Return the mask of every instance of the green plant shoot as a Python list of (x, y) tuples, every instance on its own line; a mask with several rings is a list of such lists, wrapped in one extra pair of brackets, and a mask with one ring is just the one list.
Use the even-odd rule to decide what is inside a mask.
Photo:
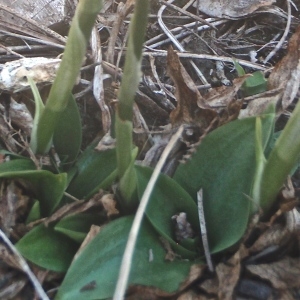
[(61, 114), (67, 106), (72, 89), (77, 79), (84, 57), (92, 28), (98, 13), (101, 9), (102, 5), (102, 0), (80, 0), (77, 7), (74, 18), (72, 22), (65, 49), (62, 60), (48, 98), (47, 102), (43, 111), (42, 111), (32, 135), (30, 145), (34, 153), (47, 153), (51, 146), (54, 132), (57, 122), (61, 116)]

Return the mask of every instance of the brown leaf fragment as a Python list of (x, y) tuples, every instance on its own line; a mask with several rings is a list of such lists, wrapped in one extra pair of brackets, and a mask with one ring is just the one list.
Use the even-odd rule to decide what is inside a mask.
[(274, 0), (246, 0), (248, 1), (242, 0), (206, 0), (204, 1), (195, 2), (194, 7), (198, 2), (198, 9), (202, 12), (210, 16), (222, 18), (236, 19), (251, 14), (261, 7), (270, 5), (276, 1)]
[(89, 232), (88, 233), (82, 243), (80, 247), (76, 253), (73, 259), (73, 261), (77, 258), (82, 251), (94, 238), (101, 230), (101, 227), (94, 225), (92, 225)]
[(291, 237), (291, 232), (284, 226), (280, 224), (274, 224), (266, 230), (256, 241), (251, 247), (249, 250), (250, 253), (254, 253), (259, 252), (270, 246), (280, 246), (284, 245), (288, 242)]
[(119, 212), (116, 208), (117, 203), (114, 199), (114, 195), (112, 194), (106, 194), (101, 198), (101, 202), (103, 206), (107, 213), (107, 215), (108, 217), (119, 214)]
[(284, 289), (282, 290), (293, 288), (300, 288), (300, 258), (285, 257), (281, 260), (270, 264), (249, 265), (245, 267), (254, 275), (256, 275), (263, 279), (267, 280), (271, 283), (274, 288), (279, 289)]
[(216, 295), (216, 297), (217, 297), (219, 289), (219, 283), (217, 277), (215, 276), (216, 277), (212, 278), (206, 280), (199, 285), (199, 287), (207, 293), (207, 294), (212, 295)]
[(226, 263), (222, 263), (218, 264), (216, 268), (216, 272), (219, 282), (218, 298), (226, 300), (226, 299), (230, 300), (234, 298), (233, 297), (234, 290), (237, 284), (240, 277), (241, 265), (241, 260), (244, 256), (244, 254), (245, 248), (242, 246)]
[(243, 118), (260, 115), (261, 114), (267, 109), (269, 105), (273, 104), (276, 105), (280, 100), (282, 95), (283, 89), (284, 88), (276, 88), (269, 91), (255, 95), (252, 96), (245, 99), (245, 102), (247, 99), (248, 104), (246, 108), (241, 110), (239, 116), (240, 119)]
[(68, 216), (84, 212), (92, 207), (102, 206), (103, 205), (101, 199), (104, 193), (103, 191), (99, 191), (98, 193), (93, 196), (94, 197), (87, 201), (81, 201), (83, 200), (78, 201), (68, 204), (65, 205), (55, 212), (51, 217), (47, 218), (45, 222), (44, 221), (45, 226), (49, 226), (48, 225), (53, 222), (56, 222), (67, 216)]
[(7, 236), (10, 236), (11, 231), (16, 224), (16, 220), (20, 214), (22, 214), (27, 210), (28, 206), (28, 202), (29, 198), (23, 194), (22, 190), (16, 185), (15, 181), (11, 181), (7, 182), (2, 180), (0, 191), (1, 196), (0, 199), (0, 226)]
[(203, 98), (204, 98), (209, 107), (213, 108), (218, 108), (227, 107), (232, 101), (235, 97), (237, 93), (240, 89), (247, 78), (252, 75), (247, 74), (247, 75), (242, 76), (235, 79), (233, 81), (231, 86), (222, 86), (211, 89)]
[(171, 46), (168, 50), (167, 60), (168, 72), (175, 84), (176, 90), (175, 97), (177, 101), (177, 107), (171, 112), (170, 117), (173, 127), (178, 126), (182, 124), (189, 124), (198, 125), (202, 129), (207, 128), (212, 121), (218, 114), (207, 105), (190, 76), (187, 72), (184, 67), (181, 63), (178, 56)]
[(270, 90), (276, 88), (283, 88), (281, 104), (282, 111), (288, 107), (295, 97), (299, 89), (300, 81), (299, 82), (300, 74), (300, 25), (290, 39), (288, 46), (288, 51), (286, 55), (275, 67), (269, 77), (268, 82), (268, 89)]
[(179, 256), (179, 255), (176, 254), (171, 247), (170, 243), (165, 239), (165, 238), (161, 237), (159, 238), (164, 248), (167, 252), (165, 256), (165, 260), (173, 262), (175, 258)]
[(206, 269), (206, 265), (204, 264), (196, 264), (191, 266), (188, 276), (185, 280), (180, 286), (180, 290), (183, 290), (196, 280), (202, 277)]
[(190, 290), (180, 295), (177, 299), (178, 300), (212, 300), (217, 298), (212, 298), (209, 296), (208, 296), (194, 292), (193, 290)]

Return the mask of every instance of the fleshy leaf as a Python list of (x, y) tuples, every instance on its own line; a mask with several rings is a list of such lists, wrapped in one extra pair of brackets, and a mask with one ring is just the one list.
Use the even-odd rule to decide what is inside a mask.
[[(87, 246), (70, 267), (56, 296), (55, 300), (81, 300), (104, 299), (112, 297), (115, 289), (118, 273), (129, 232), (133, 219), (132, 215), (115, 220), (106, 225), (94, 239)], [(145, 220), (142, 225), (135, 250), (129, 282), (129, 286), (134, 284), (152, 286), (163, 290), (167, 292), (175, 292), (183, 281), (187, 277), (190, 268), (193, 263), (186, 260), (176, 260), (172, 262), (166, 262), (164, 258), (166, 253), (158, 239), (156, 232), (152, 229), (148, 222)], [(93, 289), (84, 288), (93, 282)], [(153, 255), (153, 261), (149, 260), (149, 255), (150, 251)]]
[[(182, 164), (177, 168), (174, 178), (196, 201), (196, 193), (203, 187), (203, 196), (205, 216), (210, 248), (212, 252), (217, 252), (225, 249), (236, 243), (242, 236), (246, 229), (250, 212), (250, 200), (246, 197), (250, 195), (256, 166), (255, 149), (255, 128), (256, 118), (255, 117), (234, 121), (219, 128), (206, 136), (198, 147), (196, 152), (186, 164)], [(262, 129), (262, 144), (265, 150), (266, 145), (269, 140), (273, 130), (274, 113), (261, 115)]]
[(34, 228), (22, 238), (17, 242), (16, 246), (19, 252), (27, 259), (37, 265), (43, 268), (54, 271), (59, 272), (66, 272), (73, 258), (78, 247), (78, 244), (77, 244), (60, 233), (56, 232), (51, 228), (47, 228), (42, 224), (41, 224)]
[[(116, 170), (116, 153), (115, 149), (112, 149), (104, 151), (98, 151), (94, 150), (93, 144), (85, 150), (78, 160), (74, 168), (77, 169), (76, 174), (68, 187), (67, 192), (79, 199), (85, 199), (97, 192), (100, 188), (104, 189), (109, 187), (115, 179), (117, 174), (115, 170)], [(73, 172), (72, 168), (69, 172)]]
[(57, 206), (62, 198), (67, 185), (67, 173), (55, 174), (45, 170), (36, 170), (34, 165), (32, 161), (24, 159), (16, 159), (11, 161), (0, 164), (0, 178), (15, 179), (22, 179), (26, 181), (26, 183), (30, 185), (36, 195), (37, 200), (39, 200), (41, 212), (42, 216), (49, 216)]
[[(174, 240), (175, 236), (175, 229), (171, 217), (184, 211), (187, 215), (187, 220), (191, 224), (196, 236), (199, 236), (199, 227), (200, 229), (197, 205), (191, 197), (178, 183), (168, 176), (161, 174), (158, 179), (153, 190), (145, 214), (146, 212), (147, 217), (153, 226), (157, 231), (159, 235), (163, 236), (172, 246), (173, 250), (184, 258), (196, 258), (197, 253), (194, 245), (191, 245), (190, 249), (185, 248)], [(138, 193), (140, 200), (152, 174), (152, 170), (146, 167), (136, 166), (136, 171), (138, 182)]]
[(91, 225), (100, 223), (100, 216), (95, 214), (94, 214), (80, 213), (82, 214), (77, 214), (65, 217), (56, 224), (54, 228), (55, 231), (60, 232), (76, 242), (81, 243), (89, 231), (91, 226)]
[(70, 94), (68, 104), (62, 113), (55, 128), (53, 139), (53, 143), (56, 151), (60, 158), (64, 167), (70, 166), (75, 160), (79, 152), (81, 144), (82, 138), (82, 134), (81, 121), (79, 111), (75, 100), (72, 94)]

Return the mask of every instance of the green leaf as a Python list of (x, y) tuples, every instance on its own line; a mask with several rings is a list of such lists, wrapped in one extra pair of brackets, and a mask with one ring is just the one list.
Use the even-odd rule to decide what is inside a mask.
[(21, 254), (27, 259), (33, 263), (45, 269), (54, 271), (59, 272), (66, 272), (78, 248), (77, 244), (69, 239), (65, 236), (61, 234), (56, 232), (51, 228), (47, 228), (42, 224), (41, 224), (34, 228), (22, 238), (17, 242), (16, 247)]
[(35, 83), (31, 77), (28, 77), (28, 81), (30, 85), (34, 97), (35, 105), (35, 113), (33, 122), (33, 126), (31, 134), (30, 146), (33, 152), (35, 153), (37, 146), (37, 133), (38, 123), (41, 115), (44, 109), (44, 104), (42, 100), (39, 92)]
[(79, 152), (81, 145), (82, 138), (82, 134), (81, 121), (79, 111), (75, 100), (72, 94), (70, 94), (68, 104), (67, 106), (61, 114), (54, 131), (53, 142), (55, 149), (59, 156), (61, 160), (64, 167), (70, 166), (75, 160)]
[[(175, 236), (175, 229), (171, 217), (184, 211), (187, 215), (187, 220), (191, 224), (196, 236), (200, 236), (199, 231), (200, 227), (197, 206), (195, 202), (187, 192), (171, 178), (162, 174), (159, 177), (153, 190), (147, 207), (145, 212), (149, 220), (160, 236), (163, 236), (171, 245), (174, 251), (181, 255), (184, 258), (195, 258), (197, 255), (195, 245), (190, 245), (190, 248), (186, 248), (174, 240)], [(140, 166), (136, 166), (136, 171), (138, 182), (138, 193), (140, 200), (144, 192), (152, 174), (152, 169)], [(198, 257), (200, 254), (198, 248)]]
[(39, 201), (35, 201), (29, 212), (26, 220), (26, 224), (30, 224), (29, 223), (37, 220), (41, 218), (40, 210), (40, 206)]
[(149, 6), (149, 0), (141, 0), (135, 2), (134, 13), (129, 26), (129, 35), (124, 69), (124, 73), (122, 77), (122, 82), (118, 99), (117, 113), (115, 119), (115, 127), (117, 159), (117, 168), (118, 176), (121, 181), (119, 187), (120, 193), (123, 199), (122, 205), (126, 211), (130, 211), (135, 205), (135, 197), (131, 197), (136, 189), (136, 182), (134, 173), (134, 169), (132, 157), (132, 150), (133, 146), (132, 139), (132, 133), (133, 127), (132, 125), (133, 109), (135, 94), (139, 84), (141, 76), (141, 69), (143, 42), (144, 42), (148, 16)]
[[(127, 216), (114, 221), (105, 226), (71, 265), (56, 296), (55, 300), (79, 300), (104, 299), (112, 297), (115, 289), (118, 273), (129, 232), (133, 220), (133, 216)], [(175, 292), (187, 276), (190, 268), (193, 263), (186, 260), (182, 261), (176, 260), (172, 262), (166, 262), (164, 258), (166, 253), (159, 241), (155, 232), (145, 219), (141, 228), (138, 241), (135, 250), (129, 282), (130, 285), (136, 284), (141, 285), (145, 285), (158, 288), (168, 292)], [(153, 252), (153, 260), (149, 261), (149, 252)], [(91, 289), (87, 288), (90, 283), (95, 283)]]
[(81, 243), (86, 236), (90, 229), (91, 225), (96, 225), (94, 224), (100, 225), (101, 218), (100, 218), (99, 214), (81, 213), (82, 214), (77, 214), (69, 216), (66, 217), (61, 220), (55, 225), (54, 230), (63, 234), (67, 236), (71, 239), (79, 243)]
[[(196, 193), (203, 187), (203, 200), (205, 216), (210, 248), (213, 253), (224, 250), (239, 241), (246, 229), (250, 212), (250, 200), (246, 197), (251, 195), (250, 194), (256, 167), (255, 148), (255, 140), (256, 136), (255, 129), (256, 117), (233, 121), (215, 130), (206, 136), (198, 147), (196, 152), (186, 164), (182, 164), (177, 168), (174, 178), (196, 201)], [(273, 126), (274, 114), (270, 113), (260, 117), (262, 122), (262, 145), (265, 148), (272, 132)]]
[(264, 76), (264, 75), (261, 71), (257, 71), (253, 73), (252, 72), (251, 76), (246, 79), (242, 87), (243, 90), (245, 94), (245, 96), (249, 96), (261, 93), (266, 91), (267, 89), (267, 81)]
[(87, 46), (92, 29), (97, 16), (102, 7), (102, 0), (90, 0), (88, 1), (79, 1), (75, 11), (75, 15), (72, 21), (62, 60), (60, 64), (59, 68), (44, 109), (39, 119), (36, 134), (35, 152), (40, 153), (45, 153), (49, 151), (55, 128), (60, 117), (60, 113), (66, 109), (69, 101), (69, 96), (77, 79), (86, 51)]
[[(242, 86), (241, 90), (243, 91), (245, 96), (249, 96), (264, 92), (267, 90), (267, 81), (264, 76), (264, 75), (261, 71), (257, 71), (253, 73), (245, 80), (245, 81)], [(244, 70), (236, 60), (232, 60), (234, 61), (234, 65), (239, 76), (243, 76), (245, 75), (245, 71)]]
[(127, 168), (127, 169), (122, 177), (119, 181), (119, 189), (122, 197), (122, 201), (120, 204), (124, 211), (128, 212), (132, 211), (136, 209), (138, 205), (138, 199), (136, 195), (137, 187), (137, 179), (135, 170), (134, 166), (136, 157), (138, 153), (138, 148), (136, 147), (132, 150), (131, 159), (131, 163)]
[(300, 138), (299, 134), (300, 120), (300, 104), (298, 102), (293, 112), (291, 117), (276, 142), (275, 145), (267, 159), (266, 166), (265, 166), (261, 180), (260, 203), (266, 214), (275, 202), (276, 197), (287, 177), (294, 167), (299, 158), (300, 150)]
[(22, 179), (26, 181), (26, 183), (30, 185), (36, 195), (36, 198), (39, 200), (40, 204), (41, 213), (43, 217), (48, 216), (52, 213), (59, 203), (63, 195), (67, 185), (67, 174), (65, 173), (58, 174), (56, 175), (48, 171), (42, 170), (35, 170), (35, 167), (32, 161), (24, 159), (17, 159), (0, 164), (0, 178), (15, 179)]
[[(93, 144), (87, 148), (78, 160), (75, 166), (77, 172), (70, 184), (67, 190), (67, 192), (79, 199), (85, 199), (91, 196), (95, 193), (99, 191), (100, 188), (105, 189), (109, 187), (116, 178), (116, 153), (115, 149), (112, 149), (101, 152), (94, 150)], [(69, 171), (73, 173), (73, 169)]]

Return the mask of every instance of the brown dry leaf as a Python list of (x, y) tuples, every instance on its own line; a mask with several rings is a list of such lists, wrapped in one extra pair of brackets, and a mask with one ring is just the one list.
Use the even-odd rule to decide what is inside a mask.
[[(253, 13), (259, 8), (264, 6), (268, 6), (277, 1), (274, 0), (246, 0), (248, 1), (242, 0), (207, 0), (198, 2), (198, 7), (200, 11), (208, 15), (213, 17), (226, 18), (232, 19), (240, 18)], [(196, 1), (194, 5), (196, 6)]]
[(266, 230), (256, 241), (251, 247), (249, 250), (250, 253), (260, 252), (261, 251), (268, 247), (273, 246), (280, 246), (285, 245), (290, 238), (292, 233), (284, 226), (280, 224), (274, 224)]
[(94, 225), (92, 225), (89, 232), (88, 233), (82, 243), (80, 247), (76, 253), (73, 259), (73, 261), (75, 260), (82, 251), (94, 238), (100, 231), (102, 227)]
[(191, 124), (196, 125), (203, 129), (207, 128), (211, 123), (217, 116), (217, 113), (208, 106), (205, 102), (193, 81), (181, 63), (178, 56), (171, 46), (168, 50), (167, 60), (168, 72), (174, 82), (176, 87), (176, 91), (175, 96), (177, 100), (177, 107), (171, 112), (170, 116), (171, 122), (173, 126), (177, 126), (183, 124)]
[(281, 190), (282, 199), (280, 199), (279, 208), (271, 218), (268, 225), (270, 226), (274, 223), (276, 219), (284, 213), (288, 212), (292, 210), (296, 207), (299, 202), (295, 195), (295, 190), (292, 183), (290, 176), (289, 176), (285, 185), (282, 191)]
[(230, 103), (235, 97), (237, 93), (240, 89), (247, 78), (252, 75), (247, 74), (247, 75), (242, 76), (235, 79), (233, 81), (231, 86), (222, 86), (211, 89), (209, 91), (204, 97), (205, 101), (209, 107), (214, 108), (218, 108), (227, 107)]
[(218, 298), (226, 300), (226, 299), (231, 300), (233, 297), (234, 290), (237, 284), (240, 277), (241, 265), (241, 261), (246, 255), (247, 251), (242, 244), (240, 248), (226, 263), (221, 263), (217, 265), (216, 269), (216, 273), (218, 278), (219, 283)]
[(45, 220), (44, 224), (47, 226), (52, 222), (56, 222), (67, 216), (68, 216), (84, 212), (92, 207), (100, 206), (103, 205), (101, 199), (104, 193), (105, 192), (101, 191), (100, 192), (94, 195), (90, 200), (86, 201), (77, 201), (70, 204), (67, 204), (62, 207), (58, 210), (51, 216)]
[(182, 294), (177, 298), (175, 299), (180, 300), (213, 300), (217, 298), (213, 298), (210, 296), (203, 295), (201, 294), (193, 292), (195, 291), (190, 290)]
[(208, 294), (212, 295), (216, 295), (216, 298), (219, 290), (219, 285), (217, 277), (215, 276), (214, 278), (208, 279), (203, 282), (198, 286)]
[(253, 275), (256, 275), (271, 282), (274, 288), (281, 289), (300, 288), (300, 258), (285, 257), (285, 258), (277, 262), (272, 263), (268, 264), (252, 265), (245, 266)]
[(0, 193), (1, 194), (0, 201), (0, 226), (7, 236), (9, 237), (12, 230), (16, 223), (15, 221), (20, 214), (23, 215), (24, 212), (27, 211), (29, 198), (23, 194), (22, 190), (16, 185), (14, 181), (7, 182), (3, 181), (1, 182)]
[(300, 25), (290, 39), (288, 46), (288, 51), (286, 55), (275, 67), (269, 77), (268, 82), (268, 89), (283, 88), (282, 97), (282, 101), (281, 106), (284, 111), (294, 99), (299, 89), (300, 81), (299, 82), (300, 74)]
[(248, 104), (246, 108), (241, 110), (239, 116), (240, 119), (243, 118), (260, 115), (261, 114), (265, 111), (270, 104), (274, 104), (276, 105), (280, 100), (283, 92), (283, 88), (276, 88), (269, 91), (255, 95), (246, 99), (245, 100), (249, 99)]
[(116, 208), (117, 203), (114, 199), (114, 195), (112, 194), (105, 194), (101, 199), (101, 203), (102, 203), (105, 210), (106, 210), (107, 214), (108, 217), (119, 214), (119, 212)]
[(178, 290), (183, 290), (196, 280), (202, 277), (206, 269), (207, 268), (205, 264), (196, 264), (191, 266), (188, 277), (185, 280), (180, 286), (180, 289)]

